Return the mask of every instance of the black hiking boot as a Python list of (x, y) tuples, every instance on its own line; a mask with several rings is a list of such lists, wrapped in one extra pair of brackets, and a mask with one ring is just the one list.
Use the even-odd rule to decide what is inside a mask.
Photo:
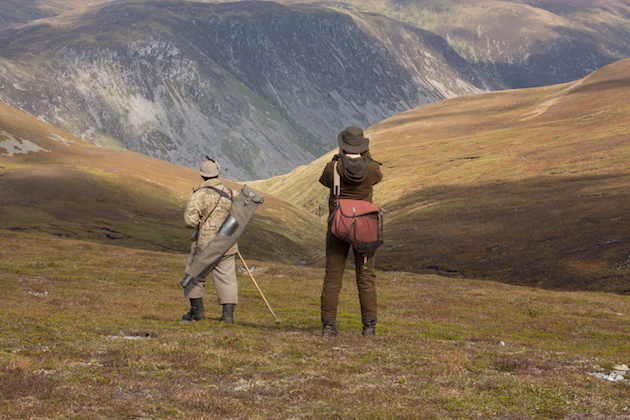
[(362, 318), (362, 322), (363, 326), (362, 336), (373, 336), (375, 335), (375, 331), (377, 320), (377, 318)]
[(234, 310), (235, 304), (223, 304), (222, 307), (222, 314), (221, 321), (227, 324), (234, 324)]
[(182, 321), (185, 322), (200, 321), (205, 319), (205, 317), (202, 298), (196, 298), (194, 299), (190, 299), (191, 307), (190, 311), (182, 316)]
[(336, 318), (326, 318), (322, 317), (321, 319), (322, 323), (322, 337), (326, 338), (335, 337), (337, 336), (338, 332), (336, 326)]

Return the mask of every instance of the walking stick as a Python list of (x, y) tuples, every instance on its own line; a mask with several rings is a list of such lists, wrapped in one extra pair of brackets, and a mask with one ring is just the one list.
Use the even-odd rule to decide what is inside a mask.
[(277, 318), (275, 314), (264, 295), (253, 276), (246, 263), (239, 251), (237, 251), (237, 253), (244, 266), (257, 289), (273, 317), (276, 322), (277, 325), (281, 324), (280, 323)]

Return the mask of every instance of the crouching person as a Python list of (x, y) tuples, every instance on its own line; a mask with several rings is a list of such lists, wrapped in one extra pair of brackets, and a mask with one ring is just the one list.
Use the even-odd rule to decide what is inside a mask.
[[(200, 174), (204, 181), (194, 191), (187, 204), (184, 216), (186, 227), (196, 229), (191, 238), (191, 252), (186, 266), (187, 273), (196, 256), (210, 243), (225, 220), (229, 215), (233, 200), (237, 192), (222, 185), (219, 179), (220, 167), (216, 161), (209, 159), (201, 163)], [(222, 315), (221, 320), (227, 324), (234, 324), (234, 308), (238, 303), (238, 287), (235, 268), (235, 256), (239, 250), (236, 242), (218, 261), (206, 270), (184, 289), (184, 297), (190, 300), (191, 310), (182, 316), (182, 321), (187, 322), (205, 320), (203, 301), (205, 292), (206, 274), (211, 274), (218, 301), (222, 308)]]

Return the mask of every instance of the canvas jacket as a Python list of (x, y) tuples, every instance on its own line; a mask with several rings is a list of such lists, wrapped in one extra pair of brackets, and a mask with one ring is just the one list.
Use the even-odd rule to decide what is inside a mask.
[(340, 175), (340, 199), (346, 199), (361, 200), (372, 202), (373, 186), (382, 180), (383, 176), (380, 169), (380, 163), (373, 160), (369, 152), (364, 152), (361, 157), (353, 159), (340, 155), (335, 155), (332, 160), (326, 166), (319, 180), (320, 183), (330, 189), (329, 202), (329, 214), (334, 209), (334, 195), (332, 187), (334, 181), (333, 177), (334, 163), (338, 160), (337, 170)]
[[(218, 179), (214, 178), (204, 182), (197, 187), (188, 202), (184, 213), (185, 223), (187, 227), (198, 230), (198, 237), (197, 242), (192, 245), (191, 252), (197, 253), (204, 249), (216, 234), (222, 224), (229, 214), (232, 204), (231, 200), (222, 196), (209, 187), (213, 187), (222, 190), (232, 197), (236, 197), (237, 192), (222, 185)], [(235, 254), (238, 250), (236, 242), (226, 253), (225, 255)]]

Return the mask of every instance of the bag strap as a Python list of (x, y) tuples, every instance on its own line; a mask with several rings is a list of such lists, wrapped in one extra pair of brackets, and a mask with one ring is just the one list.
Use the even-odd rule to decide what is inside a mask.
[(335, 161), (333, 169), (333, 185), (334, 205), (336, 206), (338, 205), (340, 193), (340, 176), (337, 170), (338, 161)]
[(200, 229), (202, 225), (203, 225), (218, 206), (219, 203), (222, 196), (223, 197), (228, 199), (233, 202), (233, 194), (231, 190), (229, 195), (224, 191), (214, 187), (210, 186), (209, 187), (205, 187), (213, 190), (219, 194), (220, 196), (212, 210), (207, 214), (203, 221), (199, 224), (199, 228), (197, 229)]
[[(200, 232), (201, 227), (203, 226), (210, 216), (216, 209), (222, 197), (229, 199), (230, 201), (234, 201), (232, 190), (229, 195), (224, 191), (211, 186), (205, 187), (213, 190), (219, 194), (220, 196), (217, 201), (215, 205), (212, 209), (198, 225), (197, 232)], [(198, 251), (198, 246), (196, 244), (195, 255), (197, 255)]]
[(223, 197), (229, 199), (231, 200), (229, 201), (233, 201), (233, 194), (231, 190), (229, 195), (224, 191), (219, 189), (212, 186), (209, 186), (204, 188), (209, 188), (213, 190)]

